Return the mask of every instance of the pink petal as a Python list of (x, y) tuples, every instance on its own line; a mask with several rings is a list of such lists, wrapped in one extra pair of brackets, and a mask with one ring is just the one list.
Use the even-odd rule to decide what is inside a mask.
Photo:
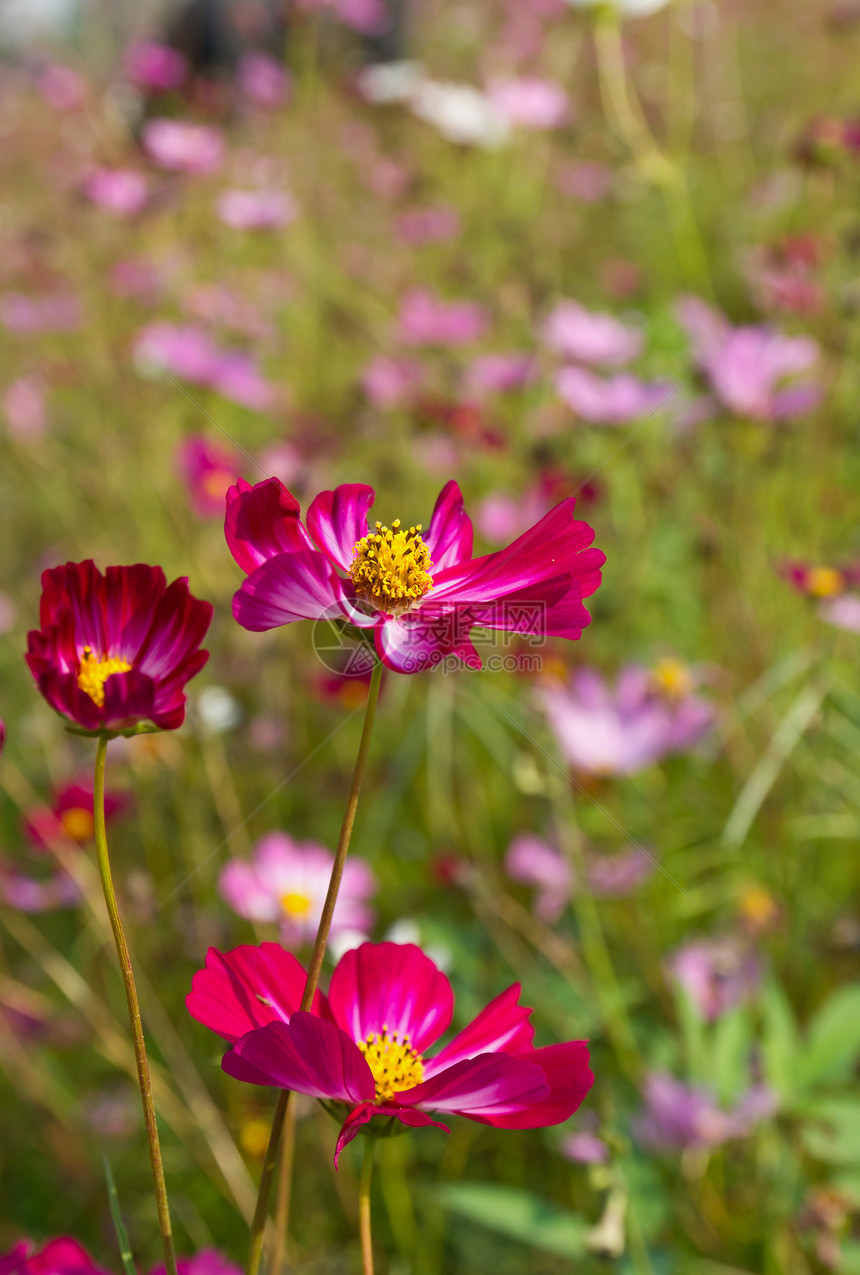
[(587, 1042), (578, 1041), (554, 1045), (535, 1050), (524, 1056), (530, 1063), (538, 1065), (543, 1072), (549, 1092), (546, 1097), (517, 1111), (489, 1115), (487, 1120), (497, 1128), (527, 1128), (544, 1127), (561, 1123), (569, 1118), (579, 1107), (594, 1083), (594, 1077), (589, 1065)]
[(393, 1106), (381, 1106), (371, 1102), (367, 1102), (359, 1105), (349, 1114), (342, 1127), (337, 1142), (334, 1158), (335, 1167), (337, 1170), (340, 1153), (357, 1135), (363, 1126), (375, 1117), (393, 1118), (410, 1127), (423, 1127), (432, 1126), (449, 1134), (450, 1129), (445, 1125), (432, 1119), (429, 1115), (411, 1108), (401, 1108)]
[[(192, 990), (186, 998), (186, 1007), (193, 1018), (233, 1043), (250, 1031), (277, 1020), (288, 1022), (300, 1005), (306, 982), (306, 973), (296, 957), (276, 943), (269, 942), (258, 945), (243, 945), (224, 954), (211, 947), (207, 954), (205, 968), (196, 972), (192, 981)], [(313, 1004), (315, 1014), (323, 1011), (324, 999), (318, 991)]]
[(519, 1116), (526, 1110), (549, 1098), (551, 1091), (543, 1069), (533, 1061), (534, 1053), (528, 1055), (528, 1060), (502, 1053), (484, 1053), (457, 1063), (424, 1082), (397, 1095), (399, 1101), (405, 1105), (429, 1108), (489, 1121), (492, 1117)]
[(480, 659), (468, 637), (469, 630), (474, 622), (471, 617), (462, 616), (453, 611), (446, 614), (425, 616), (420, 610), (396, 619), (388, 620), (376, 630), (374, 637), (378, 655), (385, 665), (395, 671), (408, 674), (426, 671), (435, 667), (449, 657), (456, 663), (477, 669), (481, 667)]
[(425, 1062), (424, 1075), (428, 1079), (458, 1062), (483, 1053), (503, 1052), (512, 1055), (526, 1054), (531, 1050), (533, 1029), (529, 1021), (531, 1009), (517, 1004), (522, 987), (517, 982), (493, 1000), (434, 1058)]
[(227, 504), (225, 522), (225, 534), (228, 546), (237, 563), (246, 573), (250, 573), (267, 560), (281, 553), (313, 548), (299, 518), (300, 508), (298, 502), (278, 478), (270, 478), (253, 486), (241, 478), (227, 492)]
[(407, 1035), (413, 1049), (420, 1054), (445, 1032), (450, 1023), (453, 1010), (453, 994), (447, 978), (416, 945), (387, 943), (375, 944), (366, 943), (344, 955), (332, 975), (328, 1000), (333, 1020), (356, 1041), (365, 1041), (369, 1036), (387, 1030), (390, 1036), (396, 1031), (400, 1039)]
[(307, 524), (309, 532), (317, 546), (341, 569), (348, 572), (354, 556), (354, 545), (368, 533), (367, 515), (375, 499), (374, 489), (364, 484), (344, 484), (331, 491), (321, 492), (310, 505), (307, 514)]
[(445, 485), (436, 501), (428, 530), (423, 538), (428, 547), (435, 572), (451, 567), (464, 560), (472, 558), (473, 532), (471, 520), (465, 512), (463, 498), (458, 484), (452, 480)]
[(369, 1066), (361, 1053), (347, 1035), (336, 1026), (311, 1014), (299, 1012), (293, 1015), (289, 1024), (278, 1021), (246, 1033), (222, 1059), (222, 1068), (229, 1074), (248, 1083), (275, 1086), (318, 1098), (353, 1103), (371, 1099), (375, 1093), (375, 1083)]
[(315, 550), (304, 550), (283, 554), (266, 561), (248, 576), (233, 597), (233, 615), (239, 624), (254, 632), (264, 631), (301, 619), (314, 620), (348, 618), (350, 622), (368, 627), (376, 622), (355, 611), (345, 596), (344, 583), (325, 554)]

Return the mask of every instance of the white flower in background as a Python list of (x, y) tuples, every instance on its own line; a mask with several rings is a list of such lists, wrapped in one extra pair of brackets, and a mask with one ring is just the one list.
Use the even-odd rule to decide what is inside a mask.
[(215, 685), (204, 688), (199, 694), (196, 703), (196, 714), (201, 733), (210, 736), (224, 733), (236, 727), (242, 719), (242, 711), (238, 700), (225, 687)]
[(423, 80), (423, 70), (417, 62), (406, 60), (368, 66), (358, 76), (358, 89), (368, 101), (380, 104), (386, 104), (411, 101), (414, 93)]
[(630, 17), (644, 17), (655, 13), (669, 4), (671, 0), (566, 0), (572, 7), (586, 9), (593, 9), (610, 6), (615, 8), (621, 16)]
[(436, 129), (451, 142), (491, 149), (501, 146), (508, 138), (510, 125), (506, 117), (485, 93), (473, 86), (465, 84), (427, 80), (420, 84), (410, 100), (413, 113)]

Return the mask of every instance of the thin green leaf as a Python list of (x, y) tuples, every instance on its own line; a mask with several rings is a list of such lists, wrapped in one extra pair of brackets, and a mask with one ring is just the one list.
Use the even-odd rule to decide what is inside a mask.
[(103, 1155), (103, 1160), (111, 1213), (121, 1258), (126, 1275), (138, 1275), (131, 1248), (127, 1230), (121, 1212), (115, 1179), (107, 1155)]

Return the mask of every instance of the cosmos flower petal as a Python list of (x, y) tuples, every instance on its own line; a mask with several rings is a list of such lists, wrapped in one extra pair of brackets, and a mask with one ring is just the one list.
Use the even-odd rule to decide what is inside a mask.
[(281, 1087), (313, 1097), (352, 1104), (372, 1099), (375, 1093), (375, 1085), (371, 1071), (363, 1056), (349, 1036), (333, 1024), (308, 1013), (293, 1014), (289, 1024), (276, 1021), (247, 1033), (226, 1053), (221, 1066), (228, 1074), (246, 1082)]
[(267, 560), (283, 553), (312, 548), (312, 544), (299, 519), (300, 508), (298, 502), (278, 478), (272, 477), (253, 486), (241, 478), (226, 494), (225, 536), (232, 555), (238, 564), (246, 573), (250, 573)]
[(356, 1041), (363, 1041), (374, 1034), (397, 1032), (401, 1040), (405, 1034), (415, 1052), (421, 1053), (447, 1030), (453, 1013), (453, 993), (448, 979), (418, 947), (412, 944), (368, 943), (345, 954), (332, 975), (328, 1000), (333, 1020)]
[(486, 1120), (494, 1116), (515, 1115), (550, 1098), (551, 1090), (543, 1069), (532, 1060), (501, 1053), (484, 1053), (456, 1063), (420, 1084), (397, 1094), (400, 1103), (447, 1112), (466, 1115), (473, 1119)]
[(378, 655), (386, 666), (400, 673), (414, 673), (434, 668), (441, 660), (449, 656), (457, 659), (467, 666), (473, 668), (481, 668), (480, 658), (467, 635), (472, 624), (454, 611), (441, 615), (423, 614), (423, 609), (388, 621), (376, 629), (374, 636)]
[[(191, 991), (186, 999), (186, 1007), (193, 1018), (233, 1043), (248, 1032), (274, 1021), (288, 1022), (300, 1005), (306, 981), (306, 973), (295, 956), (276, 943), (269, 942), (258, 945), (242, 945), (224, 954), (211, 947), (207, 953), (205, 967), (194, 974)], [(325, 999), (317, 991), (313, 1004), (314, 1013), (323, 1013)]]
[(348, 572), (353, 559), (355, 543), (368, 534), (368, 513), (375, 499), (374, 488), (363, 484), (344, 484), (331, 491), (325, 491), (318, 494), (307, 510), (307, 524), (309, 533), (318, 547), (341, 569)]
[(412, 1108), (397, 1107), (392, 1105), (381, 1106), (371, 1102), (359, 1104), (348, 1116), (342, 1127), (337, 1141), (333, 1164), (337, 1170), (339, 1157), (342, 1151), (358, 1134), (363, 1126), (375, 1117), (394, 1119), (411, 1128), (432, 1126), (449, 1134), (450, 1129), (444, 1124), (434, 1120), (427, 1114)]
[(153, 678), (138, 669), (132, 669), (125, 672), (118, 672), (107, 678), (104, 684), (103, 724), (109, 728), (120, 728), (134, 724), (135, 720), (154, 720), (154, 687)]
[(343, 581), (326, 555), (318, 550), (304, 550), (281, 554), (266, 561), (248, 576), (233, 597), (233, 615), (239, 624), (252, 631), (264, 631), (302, 619), (316, 620), (346, 618), (353, 622), (371, 624), (376, 622), (357, 615), (346, 597)]
[(589, 1065), (589, 1053), (586, 1041), (575, 1041), (543, 1047), (522, 1056), (531, 1064), (536, 1065), (542, 1070), (549, 1091), (544, 1098), (517, 1111), (490, 1113), (488, 1117), (490, 1123), (499, 1128), (527, 1128), (544, 1127), (561, 1123), (569, 1118), (579, 1107), (594, 1083), (594, 1077)]
[(465, 511), (462, 494), (457, 483), (452, 480), (445, 485), (437, 499), (428, 529), (423, 538), (429, 550), (434, 571), (438, 572), (471, 557), (473, 544), (473, 530), (471, 520)]
[(514, 1055), (526, 1054), (531, 1050), (534, 1031), (529, 1021), (531, 1009), (518, 1004), (522, 985), (515, 983), (490, 1002), (434, 1059), (424, 1061), (424, 1074), (427, 1079), (463, 1060), (482, 1053), (499, 1052)]

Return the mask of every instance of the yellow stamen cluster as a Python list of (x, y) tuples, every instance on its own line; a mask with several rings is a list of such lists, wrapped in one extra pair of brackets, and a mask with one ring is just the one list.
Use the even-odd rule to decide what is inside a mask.
[(90, 647), (86, 646), (82, 654), (77, 677), (77, 684), (99, 707), (103, 707), (105, 700), (104, 684), (109, 677), (116, 673), (130, 671), (132, 665), (123, 659), (105, 656), (98, 660)]
[(396, 1031), (390, 1037), (385, 1027), (381, 1033), (371, 1033), (365, 1042), (359, 1042), (358, 1047), (368, 1061), (376, 1086), (375, 1102), (380, 1103), (392, 1100), (400, 1092), (423, 1082), (424, 1077), (423, 1060), (410, 1046), (408, 1034), (399, 1039)]
[(357, 542), (354, 548), (354, 557), (350, 570), (359, 597), (391, 615), (403, 614), (432, 588), (432, 579), (428, 571), (432, 566), (428, 549), (421, 536), (422, 523), (403, 530), (398, 518), (390, 528), (377, 521), (376, 530)]
[(309, 897), (303, 894), (295, 892), (287, 892), (281, 898), (281, 905), (284, 911), (287, 916), (296, 918), (305, 916), (310, 909), (311, 901)]
[(823, 598), (832, 597), (842, 592), (845, 586), (845, 579), (841, 572), (834, 568), (823, 566), (809, 568), (805, 573), (804, 584), (807, 592), (816, 597)]
[(694, 687), (693, 677), (688, 667), (679, 660), (670, 658), (665, 658), (658, 661), (652, 670), (651, 677), (654, 688), (661, 694), (670, 699), (682, 699), (691, 693)]
[(72, 807), (61, 813), (59, 819), (65, 833), (70, 839), (80, 843), (84, 843), (92, 838), (94, 831), (94, 821), (93, 814), (85, 808), (79, 807)]

